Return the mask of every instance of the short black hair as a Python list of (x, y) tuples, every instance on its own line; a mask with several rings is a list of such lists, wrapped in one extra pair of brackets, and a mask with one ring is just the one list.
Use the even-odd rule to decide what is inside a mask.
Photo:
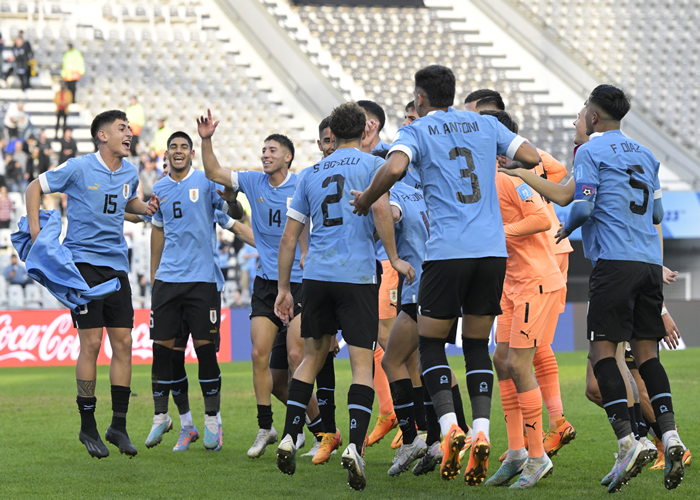
[(332, 132), (337, 139), (341, 141), (347, 141), (361, 139), (366, 126), (366, 116), (364, 110), (356, 103), (348, 102), (340, 105), (334, 108), (330, 116), (330, 127)]
[(599, 108), (614, 120), (621, 121), (630, 109), (630, 101), (624, 91), (612, 85), (602, 84), (595, 88), (591, 93), (588, 102)]
[(479, 89), (472, 92), (464, 99), (464, 105), (475, 101), (479, 101), (485, 98), (490, 97), (496, 97), (500, 98), (501, 96), (499, 92), (494, 90), (484, 88), (486, 89)]
[(480, 99), (476, 102), (476, 109), (478, 110), (483, 107), (485, 107), (490, 104), (494, 105), (498, 110), (505, 111), (505, 105), (503, 99), (499, 96), (489, 96), (484, 98)]
[(323, 118), (318, 127), (319, 133), (319, 138), (321, 138), (324, 130), (330, 127), (330, 116)]
[(482, 115), (494, 116), (501, 123), (513, 133), (518, 134), (519, 126), (506, 111), (483, 110), (479, 112)]
[(451, 69), (440, 65), (430, 65), (416, 72), (414, 76), (415, 84), (416, 89), (420, 89), (427, 99), (432, 107), (437, 108), (445, 108), (453, 105), (456, 89), (456, 80), (454, 74)]
[(187, 142), (191, 150), (193, 147), (193, 142), (190, 136), (186, 133), (182, 131), (176, 131), (168, 138), (167, 143), (167, 148), (169, 149), (171, 142), (176, 138), (184, 138)]
[(405, 111), (407, 112), (411, 109), (415, 109), (415, 103), (413, 100), (409, 102), (405, 105)]
[(282, 146), (286, 148), (291, 153), (292, 157), (288, 165), (288, 168), (291, 168), (292, 163), (294, 159), (295, 154), (295, 150), (293, 142), (286, 136), (281, 134), (272, 134), (266, 137), (264, 141), (265, 143), (272, 140), (278, 142)]
[(93, 119), (90, 130), (93, 139), (97, 144), (98, 140), (97, 135), (102, 128), (113, 123), (118, 120), (128, 121), (126, 113), (120, 110), (108, 110), (99, 114)]
[(384, 126), (386, 121), (386, 117), (385, 113), (383, 109), (380, 105), (373, 101), (365, 100), (361, 100), (356, 103), (369, 114), (375, 117), (379, 120), (379, 124), (378, 133), (382, 130)]

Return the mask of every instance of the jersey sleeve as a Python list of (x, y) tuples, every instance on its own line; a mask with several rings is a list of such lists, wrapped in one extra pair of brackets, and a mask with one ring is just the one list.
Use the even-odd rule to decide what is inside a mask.
[(287, 210), (287, 216), (303, 224), (304, 224), (308, 221), (310, 214), (310, 209), (306, 192), (307, 176), (303, 175), (299, 177), (293, 198)]
[(222, 211), (217, 209), (215, 212), (215, 219), (218, 225), (225, 229), (230, 229), (235, 224), (235, 220)]
[(387, 155), (387, 159), (394, 151), (400, 151), (407, 155), (409, 159), (409, 163), (413, 162), (414, 158), (420, 158), (420, 153), (419, 144), (415, 133), (415, 129), (409, 129), (410, 125), (407, 125), (400, 128), (393, 140), (392, 146)]
[[(160, 205), (159, 207), (152, 217), (151, 220), (152, 225), (158, 227), (162, 228), (164, 226), (163, 219), (163, 215)], [(153, 193), (160, 198), (159, 190), (157, 185), (153, 188)]]
[(234, 191), (246, 193), (248, 184), (249, 176), (250, 172), (240, 172), (233, 170), (231, 172), (231, 184)]
[(524, 138), (512, 132), (502, 124), (494, 117), (486, 117), (491, 120), (495, 128), (494, 128), (497, 145), (497, 154), (505, 156), (512, 159), (519, 148), (525, 140)]
[(654, 187), (654, 193), (653, 197), (655, 200), (658, 199), (662, 198), (662, 193), (659, 176), (660, 163), (657, 160), (655, 164)]
[(56, 192), (67, 192), (71, 186), (77, 184), (81, 175), (81, 171), (76, 161), (70, 158), (68, 161), (57, 167), (44, 173), (40, 174), (39, 178), (41, 189), (44, 194), (48, 194)]
[(566, 177), (567, 173), (566, 167), (547, 152), (538, 149), (543, 166), (546, 173), (546, 178), (554, 183), (558, 183)]
[(575, 187), (574, 202), (579, 201), (584, 201), (595, 202), (599, 183), (599, 177), (598, 168), (587, 148), (583, 150), (579, 150), (576, 156), (574, 167), (574, 173)]
[(396, 222), (396, 225), (403, 220), (403, 215), (404, 209), (399, 195), (394, 190), (390, 190), (390, 206), (394, 206), (399, 210), (400, 214), (399, 218)]
[(137, 174), (135, 168), (134, 170), (134, 174), (133, 178), (130, 183), (130, 187), (132, 196), (129, 198), (128, 202), (132, 201), (133, 199), (138, 198), (138, 189), (140, 181), (138, 174)]

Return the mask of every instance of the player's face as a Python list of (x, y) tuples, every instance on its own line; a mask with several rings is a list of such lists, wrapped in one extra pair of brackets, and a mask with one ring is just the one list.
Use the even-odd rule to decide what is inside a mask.
[(594, 125), (597, 121), (597, 115), (593, 105), (588, 101), (585, 107), (585, 112), (584, 116), (585, 120), (585, 133), (589, 136), (595, 132)]
[(412, 123), (417, 119), (419, 118), (415, 108), (409, 108), (409, 109), (405, 114), (405, 118), (402, 124), (402, 126), (410, 125)]
[(465, 104), (464, 107), (464, 111), (478, 112), (476, 106), (478, 99), (477, 101), (473, 101)]
[(323, 153), (323, 157), (325, 158), (332, 154), (335, 151), (334, 138), (329, 126), (323, 130), (323, 131), (317, 143), (319, 150)]
[(585, 105), (579, 112), (576, 119), (573, 123), (575, 130), (574, 144), (579, 145), (585, 143), (590, 139), (586, 133), (586, 123), (585, 119), (586, 107)]
[(107, 148), (118, 158), (122, 158), (130, 156), (130, 147), (133, 135), (127, 121), (123, 120), (115, 120), (112, 124), (100, 130), (100, 134), (99, 136), (102, 141), (106, 141)]
[(292, 154), (289, 152), (276, 141), (271, 140), (266, 142), (262, 150), (262, 154), (261, 159), (264, 172), (269, 175), (273, 174), (287, 167), (288, 163), (292, 160)]
[(168, 157), (171, 168), (176, 171), (182, 171), (191, 165), (191, 162), (194, 156), (194, 150), (190, 148), (189, 144), (185, 138), (181, 137), (176, 137), (171, 142), (168, 149)]

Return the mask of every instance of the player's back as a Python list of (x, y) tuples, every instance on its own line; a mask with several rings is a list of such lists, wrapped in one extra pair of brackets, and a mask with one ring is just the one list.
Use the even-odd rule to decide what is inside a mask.
[(619, 130), (612, 130), (600, 135), (591, 135), (591, 140), (580, 148), (576, 155), (574, 173), (576, 184), (575, 200), (587, 199), (596, 201), (590, 217), (582, 227), (582, 234), (586, 256), (594, 261), (598, 259), (638, 261), (662, 265), (659, 235), (653, 223), (654, 200), (661, 197), (659, 178), (659, 162), (647, 148), (627, 137)]
[(435, 111), (400, 129), (393, 143), (392, 151), (400, 150), (408, 155), (419, 172), (427, 206), (430, 212), (431, 235), (427, 248), (427, 260), (437, 260), (490, 257), (506, 257), (505, 240), (495, 184), (495, 167), (497, 154), (512, 156), (524, 139), (508, 130), (493, 117), (450, 108), (448, 112)]
[(370, 217), (358, 217), (352, 213), (353, 208), (349, 202), (355, 198), (350, 194), (351, 190), (363, 191), (368, 187), (376, 170), (385, 160), (352, 148), (342, 148), (315, 165), (306, 169), (301, 173), (290, 209), (312, 219), (311, 231), (309, 237), (309, 251), (304, 264), (304, 279), (364, 284), (376, 282), (376, 266), (373, 234), (374, 230), (373, 221)]

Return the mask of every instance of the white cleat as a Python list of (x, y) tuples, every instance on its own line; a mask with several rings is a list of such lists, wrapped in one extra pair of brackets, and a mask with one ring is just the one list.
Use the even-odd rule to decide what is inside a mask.
[(397, 476), (406, 471), (414, 461), (423, 457), (427, 451), (427, 447), (424, 441), (420, 437), (416, 437), (413, 442), (408, 444), (404, 443), (397, 451), (394, 463), (388, 472), (388, 475), (393, 476)]
[(303, 457), (314, 457), (320, 448), (322, 442), (315, 439), (315, 441), (314, 445), (309, 452), (306, 453), (301, 456)]
[(264, 453), (267, 446), (276, 443), (278, 439), (278, 435), (273, 426), (269, 429), (259, 429), (257, 435), (253, 444), (247, 453), (247, 456), (252, 459), (261, 457)]

